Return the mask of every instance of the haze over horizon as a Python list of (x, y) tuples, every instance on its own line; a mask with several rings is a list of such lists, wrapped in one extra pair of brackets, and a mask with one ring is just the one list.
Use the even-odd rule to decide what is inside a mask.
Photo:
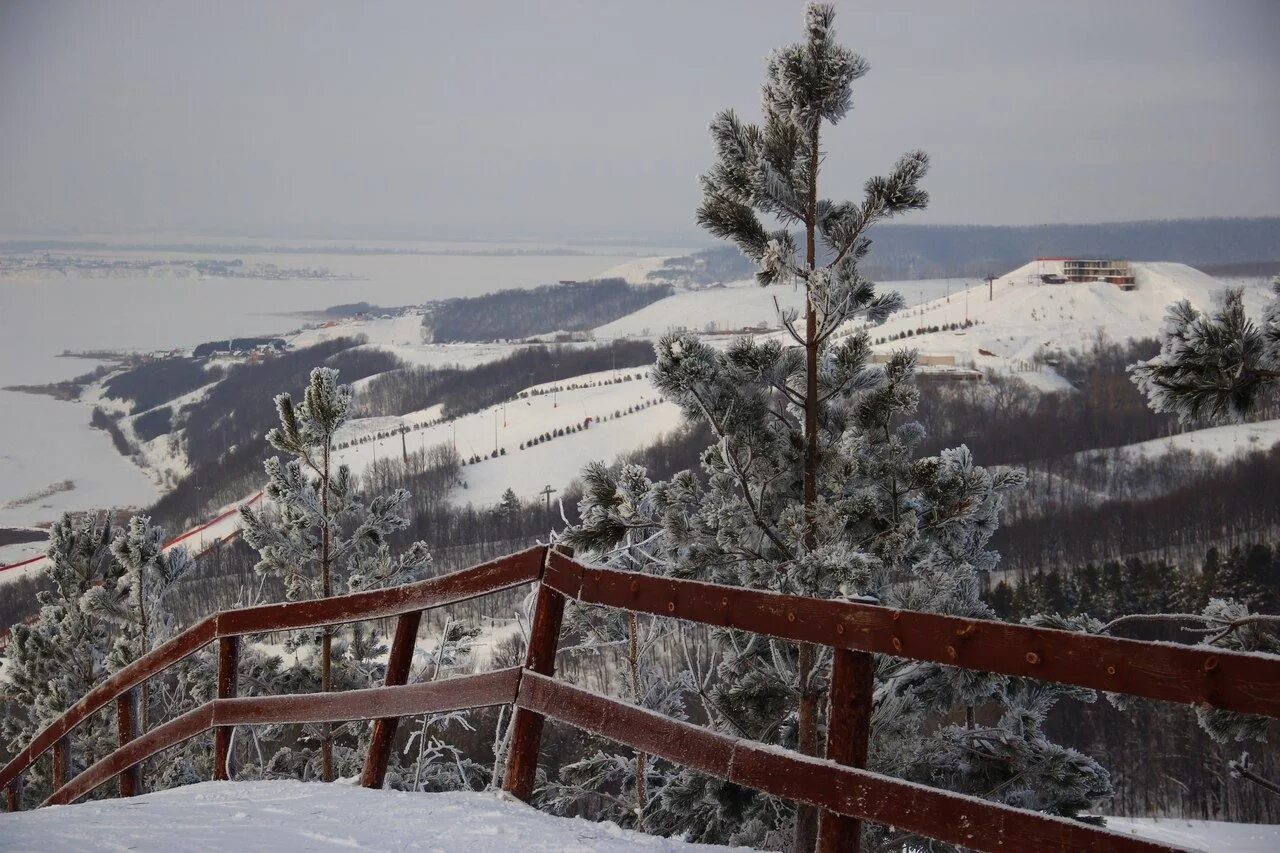
[[(754, 121), (767, 50), (801, 36), (802, 3), (502, 4), (501, 14), (469, 5), (229, 4), (207, 7), (185, 3), (146, 5), (0, 3), (0, 182), (0, 233), (170, 233), (280, 237), (696, 240), (697, 174), (712, 163), (706, 126), (716, 110), (730, 106)], [(901, 220), (913, 224), (1029, 224), (1280, 214), (1280, 54), (1280, 3), (1080, 3), (1050, 6), (996, 2), (970, 5), (839, 3), (839, 38), (869, 59), (872, 73), (855, 85), (855, 109), (826, 141), (832, 157), (827, 183), (851, 195), (909, 148), (924, 148), (933, 158), (930, 211)]]

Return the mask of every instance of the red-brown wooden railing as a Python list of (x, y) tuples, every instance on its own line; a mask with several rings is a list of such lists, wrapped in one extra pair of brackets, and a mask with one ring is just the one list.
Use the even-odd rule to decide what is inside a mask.
[[(729, 781), (821, 809), (819, 849), (857, 850), (862, 819), (976, 850), (1166, 851), (1174, 848), (1085, 824), (911, 783), (865, 770), (874, 653), (1280, 718), (1280, 657), (1130, 640), (898, 610), (868, 604), (811, 599), (587, 566), (553, 549), (537, 547), (421, 583), (316, 601), (270, 605), (223, 612), (198, 623), (99, 684), (0, 770), (9, 810), (17, 809), (20, 775), (52, 750), (54, 790), (45, 804), (72, 803), (115, 777), (122, 797), (141, 790), (137, 768), (152, 755), (212, 729), (215, 734), (214, 777), (228, 779), (231, 732), (234, 726), (374, 719), (374, 730), (361, 779), (363, 785), (380, 789), (400, 717), (505, 704), (515, 708), (503, 788), (526, 801), (533, 792), (542, 728), (547, 717)], [(825, 760), (719, 733), (584, 690), (552, 678), (564, 606), (568, 599), (832, 647), (834, 651)], [(334, 693), (248, 697), (235, 696), (240, 635), (398, 617), (383, 687)], [(539, 581), (525, 666), (413, 685), (406, 682), (422, 611)], [(218, 698), (144, 733), (136, 732), (134, 702), (137, 685), (216, 640), (219, 644)], [(69, 734), (89, 716), (115, 701), (120, 746), (73, 778), (68, 778)]]

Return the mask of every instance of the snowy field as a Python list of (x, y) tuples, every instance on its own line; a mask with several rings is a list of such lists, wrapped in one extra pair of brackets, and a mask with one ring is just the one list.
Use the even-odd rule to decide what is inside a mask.
[[(720, 331), (762, 326), (772, 329), (779, 327), (774, 300), (784, 309), (803, 310), (804, 300), (802, 288), (783, 285), (763, 288), (753, 280), (744, 280), (711, 289), (679, 292), (595, 329), (597, 339), (643, 336), (656, 338), (671, 329), (680, 328), (702, 333), (711, 323)], [(946, 299), (946, 295), (958, 293), (976, 282), (959, 278), (879, 283), (878, 291), (897, 290), (909, 304), (916, 305), (923, 299)]]
[[(446, 853), (612, 853), (616, 851), (706, 851), (732, 849), (664, 839), (621, 829), (613, 824), (549, 816), (497, 792), (422, 794), (368, 790), (346, 782), (327, 785), (289, 781), (262, 782), (208, 782), (122, 800), (114, 799), (0, 815), (0, 851), (188, 851), (233, 850), (240, 851), (419, 850)], [(1191, 849), (1227, 853), (1270, 853), (1280, 848), (1280, 827), (1185, 820), (1109, 818), (1108, 828)]]
[[(560, 491), (592, 460), (612, 462), (621, 454), (644, 447), (681, 424), (679, 409), (672, 403), (659, 401), (659, 393), (647, 378), (613, 384), (565, 390), (521, 398), (406, 434), (403, 443), (399, 434), (342, 449), (335, 457), (358, 473), (377, 459), (384, 459), (446, 443), (454, 443), (463, 458), (491, 455), (495, 448), (505, 449), (507, 454), (464, 466), (460, 472), (466, 486), (452, 494), (455, 502), (494, 505), (508, 487), (523, 499), (534, 499), (547, 484)], [(354, 420), (338, 434), (338, 441), (428, 422), (438, 415), (435, 408), (398, 417)], [(590, 417), (590, 427), (520, 450), (520, 444), (557, 429), (583, 424)], [(587, 375), (536, 387), (542, 389), (558, 384), (585, 383), (617, 375), (635, 374), (639, 369), (632, 368)], [(628, 407), (643, 407), (628, 415)]]
[[(917, 328), (975, 321), (976, 325), (966, 330), (930, 333), (880, 344), (878, 350), (913, 347), (925, 355), (954, 355), (961, 362), (971, 361), (979, 368), (1014, 373), (1024, 370), (1040, 349), (1087, 350), (1100, 331), (1113, 341), (1156, 336), (1170, 305), (1185, 298), (1201, 310), (1209, 310), (1229, 284), (1180, 263), (1133, 263), (1137, 289), (1126, 292), (1104, 281), (1050, 285), (1039, 282), (1040, 272), (1055, 272), (1059, 268), (1049, 263), (1032, 262), (996, 279), (990, 289), (984, 281), (966, 291), (919, 303), (909, 299), (909, 307), (870, 331), (873, 339), (901, 334)], [(1271, 293), (1259, 279), (1248, 284), (1245, 297), (1246, 309), (1257, 317)], [(1036, 377), (1028, 374), (1028, 381), (1038, 385)]]
[(1138, 454), (1148, 458), (1155, 458), (1176, 450), (1210, 454), (1219, 460), (1228, 460), (1237, 456), (1257, 451), (1265, 451), (1280, 443), (1280, 420), (1269, 420), (1253, 423), (1233, 424), (1190, 431), (1166, 438), (1155, 439), (1103, 450), (1084, 451), (1082, 455), (1089, 456), (1112, 454), (1121, 452)]
[(208, 782), (127, 799), (116, 799), (0, 815), (0, 851), (202, 851), (261, 851), (273, 853), (344, 850), (390, 851), (411, 850), (469, 853), (596, 853), (730, 850), (663, 839), (624, 830), (613, 824), (550, 816), (498, 793), (456, 793), (414, 794), (392, 791), (375, 791), (344, 783), (326, 785), (274, 780), (270, 782)]

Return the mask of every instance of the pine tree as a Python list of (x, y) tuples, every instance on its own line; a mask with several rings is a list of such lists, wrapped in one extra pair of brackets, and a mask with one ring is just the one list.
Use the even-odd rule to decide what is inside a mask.
[[(256, 570), (282, 576), (289, 600), (330, 597), (340, 582), (349, 592), (402, 582), (425, 571), (431, 559), (424, 543), (415, 542), (401, 554), (393, 555), (386, 537), (408, 526), (409, 493), (401, 488), (388, 495), (364, 496), (346, 464), (334, 467), (334, 436), (351, 415), (351, 387), (338, 384), (338, 372), (328, 367), (312, 370), (302, 403), (296, 407), (288, 393), (275, 397), (280, 425), (269, 432), (266, 439), (275, 448), (291, 457), (286, 463), (276, 456), (264, 463), (269, 482), (264, 492), (271, 509), (241, 508), (244, 538), (261, 556)], [(319, 632), (320, 691), (334, 690), (334, 630), (327, 626)], [(339, 651), (358, 665), (377, 657), (373, 639), (358, 625)], [(321, 778), (327, 782), (335, 778), (333, 725), (323, 723), (318, 733)], [(299, 771), (310, 761), (311, 751), (302, 751), (289, 769)], [(370, 679), (366, 671), (356, 681)]]
[[(986, 545), (997, 527), (1002, 494), (1023, 484), (1022, 474), (979, 469), (963, 446), (926, 459), (916, 456), (924, 429), (910, 419), (918, 402), (914, 352), (896, 351), (882, 368), (871, 365), (868, 331), (849, 321), (878, 322), (902, 303), (896, 294), (879, 295), (857, 269), (871, 244), (865, 233), (872, 224), (927, 203), (919, 184), (928, 163), (923, 152), (906, 154), (889, 175), (868, 180), (861, 202), (834, 202), (819, 197), (820, 128), (843, 118), (851, 104), (851, 83), (868, 71), (865, 61), (833, 42), (831, 7), (815, 4), (806, 13), (806, 41), (771, 54), (763, 96), (764, 122), (757, 127), (725, 111), (711, 124), (718, 162), (704, 178), (699, 220), (711, 233), (732, 239), (757, 265), (761, 285), (795, 284), (806, 288), (805, 314), (779, 312), (791, 341), (739, 339), (721, 352), (684, 333), (661, 339), (653, 382), (693, 420), (705, 421), (717, 440), (701, 457), (706, 482), (688, 471), (654, 483), (636, 466), (588, 469), (579, 525), (566, 532), (567, 543), (618, 567), (809, 596), (877, 601), (893, 607), (981, 618), (994, 616), (980, 598), (981, 578), (998, 560)], [(1069, 691), (1035, 688), (1018, 680), (896, 659), (877, 660), (870, 765), (878, 770), (1056, 814), (1075, 815), (1097, 803), (1109, 790), (1106, 773), (1093, 760), (1048, 742), (1039, 727), (1045, 712)], [(681, 680), (656, 693), (681, 693), (718, 730), (811, 753), (816, 753), (830, 658), (810, 648), (728, 630), (714, 633), (714, 661), (690, 660)], [(660, 766), (650, 771), (646, 828), (709, 841), (811, 849), (812, 816), (772, 798), (691, 771)], [(581, 767), (580, 789), (621, 782), (605, 756)], [(946, 757), (980, 751), (985, 760), (952, 767)], [(944, 716), (961, 711), (974, 723), (938, 728)], [(973, 708), (993, 708), (996, 723), (978, 726)], [(804, 227), (803, 251), (788, 229)], [(781, 226), (769, 232), (761, 215)]]
[[(108, 661), (109, 671), (117, 671), (146, 653), (173, 634), (174, 622), (166, 599), (177, 584), (193, 571), (194, 563), (186, 549), (180, 546), (166, 553), (164, 549), (165, 530), (152, 524), (147, 516), (133, 516), (125, 532), (121, 531), (111, 543), (110, 549), (122, 572), (114, 587), (97, 586), (86, 593), (82, 604), (84, 608), (120, 626)], [(145, 681), (140, 690), (140, 732), (145, 733), (150, 727), (151, 712), (150, 687)]]
[[(34, 624), (15, 624), (5, 658), (7, 712), (0, 716), (0, 733), (12, 753), (24, 748), (34, 735), (62, 715), (108, 674), (112, 640), (112, 624), (98, 612), (84, 606), (86, 595), (98, 586), (113, 587), (121, 580), (122, 571), (110, 551), (113, 530), (106, 517), (65, 515), (51, 526), (46, 575), (53, 588), (38, 594), (40, 611)], [(115, 724), (104, 714), (92, 715), (71, 734), (70, 773), (75, 774), (115, 748)], [(47, 762), (37, 762), (25, 775), (24, 797), (29, 805), (39, 803), (52, 791)]]
[(1260, 325), (1252, 321), (1245, 312), (1241, 289), (1227, 291), (1222, 305), (1211, 315), (1203, 315), (1184, 300), (1171, 306), (1161, 336), (1161, 351), (1156, 357), (1129, 367), (1134, 382), (1148, 398), (1153, 411), (1175, 413), (1184, 424), (1201, 420), (1237, 420), (1249, 414), (1266, 393), (1280, 386), (1280, 276), (1274, 284), (1277, 297), (1265, 309)]

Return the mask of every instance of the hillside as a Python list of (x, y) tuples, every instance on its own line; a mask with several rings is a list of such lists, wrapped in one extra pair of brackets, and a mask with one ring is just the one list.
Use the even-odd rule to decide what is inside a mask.
[[(1133, 263), (1137, 289), (1125, 291), (1105, 281), (1044, 285), (1038, 275), (1058, 271), (1052, 263), (1031, 262), (997, 278), (990, 289), (984, 282), (948, 299), (935, 299), (895, 314), (871, 333), (883, 351), (908, 344), (924, 354), (952, 355), (981, 369), (988, 368), (1011, 372), (1029, 369), (1034, 358), (1043, 351), (1085, 349), (1099, 333), (1118, 341), (1156, 336), (1170, 304), (1185, 298), (1202, 310), (1212, 307), (1214, 298), (1229, 285), (1184, 264), (1168, 262)], [(1270, 294), (1260, 281), (1246, 291), (1246, 307), (1258, 313)], [(968, 319), (975, 323), (975, 328), (922, 333), (918, 330), (964, 323)]]

